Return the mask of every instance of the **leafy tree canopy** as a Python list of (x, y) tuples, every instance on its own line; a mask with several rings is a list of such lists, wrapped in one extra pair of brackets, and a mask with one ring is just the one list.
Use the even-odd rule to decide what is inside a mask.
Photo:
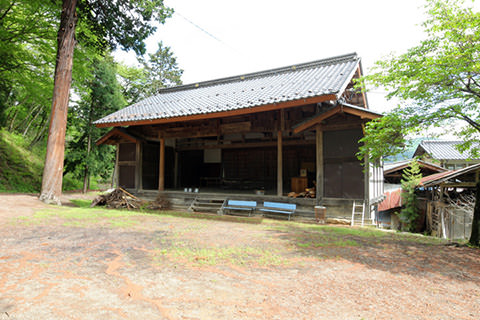
[(427, 39), (399, 56), (392, 55), (381, 61), (376, 62), (374, 73), (362, 78), (367, 84), (385, 87), (389, 93), (388, 98), (396, 97), (402, 101), (402, 105), (397, 107), (385, 117), (369, 123), (366, 127), (366, 136), (362, 140), (363, 144), (359, 156), (362, 157), (369, 152), (372, 159), (395, 154), (402, 151), (406, 142), (405, 137), (409, 134), (420, 133), (432, 127), (444, 127), (459, 119), (464, 125), (456, 125), (452, 131), (466, 142), (460, 147), (466, 149), (472, 147), (472, 142), (480, 137), (480, 115), (479, 111), (480, 95), (480, 13), (465, 4), (464, 0), (427, 0), (426, 7), (428, 17), (423, 26)]
[(141, 57), (137, 60), (141, 63), (141, 67), (129, 66), (122, 64), (119, 65), (118, 72), (124, 96), (128, 104), (132, 104), (140, 100), (155, 94), (162, 88), (178, 85), (182, 84), (181, 78), (183, 71), (177, 64), (176, 58), (171, 50), (169, 46), (164, 46), (162, 42), (159, 42), (157, 52)]
[(125, 50), (134, 50), (136, 54), (141, 55), (145, 54), (145, 45), (144, 40), (156, 30), (156, 26), (151, 22), (154, 21), (163, 24), (166, 18), (170, 17), (173, 12), (171, 8), (166, 7), (163, 0), (117, 0), (113, 1), (95, 0), (78, 0), (77, 11), (79, 19), (78, 24), (77, 37), (80, 43), (84, 45), (97, 47), (102, 51), (108, 48), (113, 50), (119, 47)]

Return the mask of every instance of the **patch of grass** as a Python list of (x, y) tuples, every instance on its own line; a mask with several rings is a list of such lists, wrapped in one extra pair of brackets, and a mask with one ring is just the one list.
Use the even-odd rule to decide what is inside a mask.
[(367, 227), (363, 228), (354, 228), (342, 226), (333, 226), (315, 225), (300, 223), (287, 223), (276, 221), (270, 221), (264, 225), (267, 229), (279, 231), (288, 235), (284, 237), (290, 239), (293, 246), (302, 249), (310, 249), (328, 247), (351, 247), (363, 245), (370, 245), (377, 246), (384, 242), (395, 241), (403, 241), (427, 245), (436, 245), (445, 243), (445, 240), (439, 238), (426, 236), (418, 234), (389, 232), (382, 230)]
[[(45, 152), (46, 148), (44, 144), (39, 144), (31, 148), (28, 140), (21, 135), (15, 134), (3, 129), (0, 132), (0, 192), (17, 193), (38, 193), (41, 188), (41, 183), (45, 158)], [(63, 181), (63, 190), (71, 190), (80, 189), (82, 185), (81, 181), (72, 177), (70, 174), (65, 174)], [(93, 184), (92, 188), (95, 188), (95, 179), (91, 179)]]
[[(102, 224), (114, 228), (124, 228), (136, 225), (141, 222), (133, 218), (147, 214), (141, 212), (135, 211), (87, 208), (55, 207), (55, 208), (38, 211), (31, 217), (18, 217), (14, 222), (29, 225), (36, 224), (34, 225), (54, 223), (56, 221), (64, 226), (83, 227), (87, 227), (93, 225)], [(84, 205), (83, 201), (79, 202)]]
[(296, 244), (298, 247), (308, 249), (326, 247), (334, 247), (338, 248), (347, 247), (351, 247), (360, 246), (360, 244), (356, 241), (349, 239), (330, 239), (324, 238), (320, 241), (315, 241), (315, 240), (308, 242), (299, 242)]
[(90, 208), (90, 206), (92, 202), (91, 200), (79, 199), (73, 199), (69, 201), (78, 207), (83, 208)]
[(184, 243), (173, 243), (170, 247), (157, 250), (156, 258), (166, 257), (177, 263), (183, 261), (195, 265), (207, 265), (209, 266), (225, 264), (240, 266), (253, 265), (261, 267), (287, 265), (288, 260), (272, 250), (263, 249), (251, 247), (211, 247), (203, 248), (193, 247)]
[(29, 149), (27, 141), (20, 135), (13, 134), (5, 130), (0, 130), (0, 192), (23, 192), (30, 193), (39, 191), (41, 186), (41, 179), (43, 168), (44, 153), (37, 148)]
[(261, 217), (244, 217), (224, 215), (220, 215), (204, 213), (189, 212), (181, 211), (166, 211), (146, 210), (142, 210), (142, 212), (157, 215), (161, 215), (175, 217), (187, 218), (207, 220), (221, 221), (242, 223), (255, 224), (261, 224), (263, 220)]

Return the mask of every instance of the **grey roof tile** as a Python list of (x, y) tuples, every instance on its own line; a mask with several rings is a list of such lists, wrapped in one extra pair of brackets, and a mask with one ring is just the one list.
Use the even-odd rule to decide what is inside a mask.
[(462, 141), (442, 140), (424, 140), (420, 143), (419, 147), (423, 148), (432, 158), (440, 160), (461, 160), (472, 159), (471, 153), (467, 150), (462, 153), (455, 147), (463, 142)]
[(360, 60), (356, 53), (350, 54), (311, 62), (232, 77), (162, 89), (158, 94), (145, 99), (96, 121), (95, 124), (120, 123), (135, 120), (153, 120), (235, 110), (325, 95), (340, 95), (353, 76), (358, 67)]

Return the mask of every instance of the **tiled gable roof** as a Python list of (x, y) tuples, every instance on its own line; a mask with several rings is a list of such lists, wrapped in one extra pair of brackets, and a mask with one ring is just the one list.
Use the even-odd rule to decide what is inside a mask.
[(115, 123), (173, 118), (236, 110), (309, 98), (328, 95), (340, 96), (350, 81), (359, 66), (360, 60), (356, 53), (350, 54), (322, 60), (238, 76), (163, 89), (157, 94), (107, 116), (95, 122), (96, 125)]
[(455, 147), (463, 142), (461, 141), (439, 140), (424, 140), (420, 143), (418, 148), (423, 148), (433, 159), (444, 160), (461, 160), (472, 159), (471, 153), (467, 150), (462, 153)]

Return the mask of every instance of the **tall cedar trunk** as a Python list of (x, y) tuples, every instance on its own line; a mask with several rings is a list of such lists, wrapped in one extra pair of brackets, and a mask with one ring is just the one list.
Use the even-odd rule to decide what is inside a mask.
[(480, 182), (477, 182), (476, 187), (476, 194), (474, 210), (472, 225), (471, 237), (470, 238), (469, 243), (473, 245), (478, 246), (480, 245)]
[(62, 184), (64, 157), (65, 133), (66, 129), (69, 95), (72, 77), (73, 55), (75, 44), (75, 29), (77, 20), (76, 11), (77, 0), (63, 0), (61, 19), (57, 39), (57, 52), (53, 96), (50, 123), (47, 145), (47, 149), (40, 198), (43, 202), (60, 204), (60, 198), (62, 191)]

